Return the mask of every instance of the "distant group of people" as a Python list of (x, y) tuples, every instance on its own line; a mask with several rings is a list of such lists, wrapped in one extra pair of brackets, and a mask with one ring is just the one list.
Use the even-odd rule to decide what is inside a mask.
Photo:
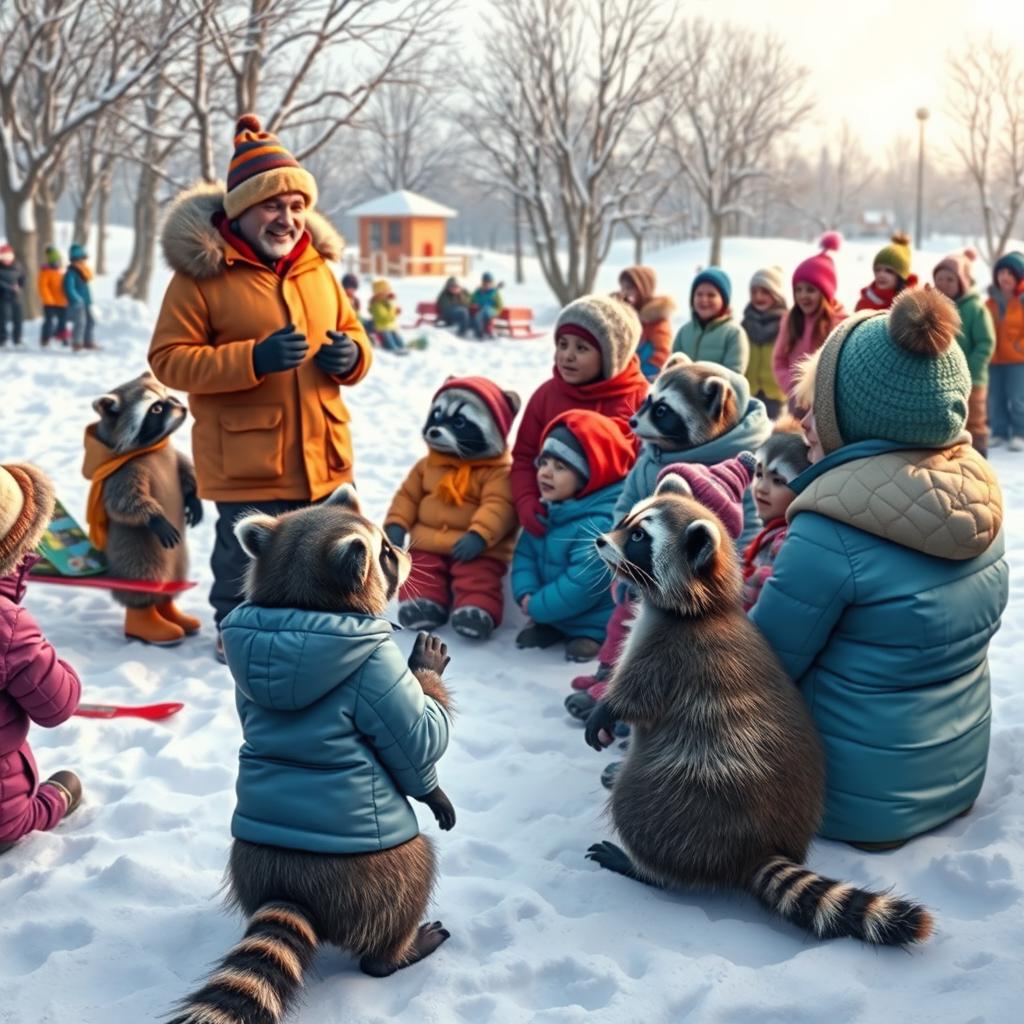
[[(40, 347), (47, 347), (51, 341), (57, 341), (75, 350), (96, 349), (90, 282), (93, 275), (84, 245), (72, 244), (69, 251), (69, 265), (65, 268), (60, 250), (54, 245), (46, 246), (44, 262), (38, 271), (37, 286), (43, 310), (40, 338)], [(7, 243), (0, 245), (0, 346), (6, 346), (9, 333), (14, 347), (22, 344), (26, 274), (12, 247)]]

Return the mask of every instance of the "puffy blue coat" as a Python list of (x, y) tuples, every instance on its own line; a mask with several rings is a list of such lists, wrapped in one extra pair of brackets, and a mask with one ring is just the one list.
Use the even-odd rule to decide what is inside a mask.
[(73, 263), (66, 268), (63, 279), (63, 288), (69, 306), (82, 305), (90, 307), (92, 303), (90, 283)]
[[(875, 530), (883, 520), (926, 523), (931, 532), (921, 546), (935, 551), (936, 510), (944, 508), (931, 486), (903, 507), (868, 478), (859, 478), (843, 492), (846, 511), (836, 519), (838, 504), (817, 502), (830, 511), (792, 510), (789, 529), (769, 579), (750, 614), (800, 688), (821, 734), (827, 761), (826, 811), (820, 834), (832, 839), (872, 842), (906, 839), (943, 823), (971, 806), (982, 786), (989, 747), (990, 703), (987, 650), (1009, 596), (1003, 534), (963, 528), (967, 513), (961, 513), (958, 536), (974, 540), (947, 558), (891, 540), (854, 525), (858, 520)], [(851, 480), (851, 461), (899, 450), (900, 446), (870, 440), (834, 452), (789, 484), (799, 494), (817, 482), (839, 493), (826, 474), (844, 473)], [(968, 500), (994, 508), (998, 489), (968, 496)], [(950, 506), (957, 509), (969, 484), (954, 482)]]
[(611, 576), (604, 564), (595, 555), (593, 540), (597, 533), (607, 531), (615, 522), (613, 511), (623, 483), (617, 483), (580, 498), (551, 503), (539, 520), (547, 528), (540, 538), (522, 530), (517, 542), (512, 562), (511, 585), (516, 601), (530, 593), (529, 615), (536, 622), (555, 626), (571, 637), (589, 637), (603, 641), (609, 617), (614, 606), (610, 588)]
[(392, 638), (392, 626), (384, 619), (356, 614), (333, 614), (241, 604), (221, 624), (225, 653), (236, 684), (236, 702), (243, 733), (231, 834), (246, 841), (323, 853), (364, 853), (398, 846), (419, 834), (416, 816), (406, 797), (424, 795), (438, 785), (434, 765), (447, 747), (451, 720), (442, 706), (424, 693)]
[[(771, 433), (772, 426), (763, 403), (759, 399), (751, 398), (749, 384), (743, 375), (717, 364), (714, 368), (730, 381), (737, 397), (737, 408), (746, 409), (738, 424), (731, 430), (706, 444), (676, 452), (665, 451), (649, 443), (644, 443), (636, 462), (627, 477), (614, 510), (614, 522), (622, 519), (636, 503), (653, 494), (659, 473), (667, 466), (681, 462), (711, 466), (734, 457), (744, 450), (754, 451), (761, 446)], [(762, 527), (750, 489), (744, 495), (744, 530), (736, 545), (741, 552)]]

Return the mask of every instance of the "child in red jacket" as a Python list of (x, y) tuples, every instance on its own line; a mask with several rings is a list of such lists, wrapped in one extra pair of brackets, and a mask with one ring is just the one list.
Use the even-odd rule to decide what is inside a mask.
[(890, 244), (883, 247), (876, 255), (873, 262), (874, 281), (862, 290), (854, 312), (865, 310), (885, 310), (890, 308), (896, 296), (906, 288), (917, 284), (917, 277), (911, 271), (911, 253), (909, 236), (901, 232), (897, 232), (891, 238)]
[(20, 606), (29, 568), (38, 559), (31, 553), (50, 522), (53, 508), (53, 489), (42, 471), (27, 465), (0, 466), (0, 853), (6, 852), (22, 837), (32, 831), (52, 829), (79, 804), (82, 786), (74, 772), (60, 771), (38, 785), (38, 771), (27, 738), (30, 721), (47, 728), (65, 722), (77, 708), (80, 695), (80, 681), (73, 668), (58, 658), (29, 612)]
[(555, 330), (555, 358), (552, 377), (535, 391), (526, 405), (513, 450), (511, 478), (512, 493), (521, 526), (535, 537), (541, 537), (545, 531), (537, 516), (544, 513), (536, 480), (535, 459), (539, 453), (542, 435), (550, 422), (561, 413), (574, 409), (589, 409), (613, 418), (628, 419), (645, 399), (649, 385), (641, 370), (636, 351), (641, 335), (641, 324), (635, 311), (625, 303), (611, 296), (589, 295), (570, 303), (560, 314)]

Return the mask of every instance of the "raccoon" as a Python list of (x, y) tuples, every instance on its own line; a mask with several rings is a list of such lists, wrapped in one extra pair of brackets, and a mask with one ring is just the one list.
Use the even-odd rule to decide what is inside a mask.
[[(239, 520), (234, 531), (250, 559), (245, 588), (247, 601), (223, 621), (225, 652), (235, 678), (244, 736), (237, 787), (238, 797), (227, 875), (228, 904), (247, 916), (246, 932), (200, 989), (184, 1000), (170, 1024), (277, 1024), (286, 1015), (320, 944), (332, 944), (359, 955), (363, 972), (382, 977), (431, 955), (450, 935), (438, 921), (422, 924), (435, 883), (437, 866), (430, 841), (420, 833), (399, 783), (408, 764), (397, 725), (381, 710), (397, 691), (402, 703), (401, 727), (428, 746), (430, 733), (415, 732), (418, 723), (433, 715), (446, 743), (450, 698), (440, 676), (449, 662), (446, 646), (421, 633), (408, 660), (418, 693), (408, 695), (409, 674), (381, 616), (410, 570), (410, 559), (361, 514), (353, 488), (344, 484), (323, 504), (272, 517), (255, 513)], [(455, 810), (439, 786), (415, 798), (429, 805), (443, 830), (454, 826)], [(331, 679), (331, 668), (350, 656), (347, 640), (367, 635), (377, 647), (351, 674), (347, 664)], [(327, 836), (351, 848), (358, 833), (368, 853), (313, 852)], [(238, 838), (254, 820), (274, 841)], [(396, 669), (380, 687), (368, 677), (376, 664)], [(408, 818), (407, 838), (381, 848), (389, 834)], [(327, 649), (317, 646), (318, 639), (333, 630), (341, 644)], [(288, 838), (300, 834), (313, 842), (289, 848)], [(266, 675), (281, 673), (281, 688), (273, 689)], [(365, 731), (367, 721), (384, 723), (374, 736)], [(404, 751), (389, 762), (387, 749)], [(368, 807), (357, 801), (366, 788)], [(265, 820), (258, 820), (254, 808), (263, 808)]]
[[(184, 422), (187, 410), (148, 372), (97, 398), (92, 405), (100, 419), (86, 429), (84, 475), (94, 483), (90, 503), (90, 533), (94, 532), (97, 517), (107, 522), (104, 548), (112, 577), (156, 583), (180, 581), (187, 577), (188, 556), (183, 537), (185, 527), (198, 525), (203, 516), (191, 460), (167, 441)], [(113, 597), (126, 608), (125, 636), (161, 646), (175, 645), (199, 630), (201, 621), (178, 610), (172, 601), (150, 594), (113, 589)]]
[[(469, 460), (498, 456), (505, 450), (507, 443), (491, 411), (474, 392), (456, 386), (443, 389), (435, 397), (422, 432), (423, 439), (431, 449)], [(518, 395), (509, 403), (518, 410)]]
[(631, 583), (640, 596), (639, 611), (604, 699), (587, 721), (587, 741), (600, 750), (600, 735), (615, 719), (632, 726), (630, 750), (614, 785), (609, 807), (626, 850), (605, 841), (590, 847), (587, 856), (599, 865), (648, 884), (670, 887), (728, 887), (749, 890), (765, 907), (821, 938), (851, 936), (873, 944), (900, 946), (926, 940), (932, 931), (932, 916), (916, 903), (819, 876), (802, 863), (824, 812), (824, 757), (805, 702), (758, 630), (740, 610), (740, 573), (734, 551), (715, 515), (692, 499), (683, 482), (671, 475), (662, 481), (653, 497), (636, 505), (614, 530), (595, 539), (597, 552), (616, 576)]

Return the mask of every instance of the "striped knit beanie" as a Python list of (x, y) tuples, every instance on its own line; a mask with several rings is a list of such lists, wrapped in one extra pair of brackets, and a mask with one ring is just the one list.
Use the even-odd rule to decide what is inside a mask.
[(225, 212), (230, 220), (234, 220), (246, 210), (267, 199), (283, 193), (298, 192), (305, 196), (308, 209), (315, 206), (318, 194), (315, 180), (282, 145), (275, 135), (263, 131), (259, 120), (254, 114), (244, 114), (237, 123), (233, 157), (229, 167), (224, 205)]

